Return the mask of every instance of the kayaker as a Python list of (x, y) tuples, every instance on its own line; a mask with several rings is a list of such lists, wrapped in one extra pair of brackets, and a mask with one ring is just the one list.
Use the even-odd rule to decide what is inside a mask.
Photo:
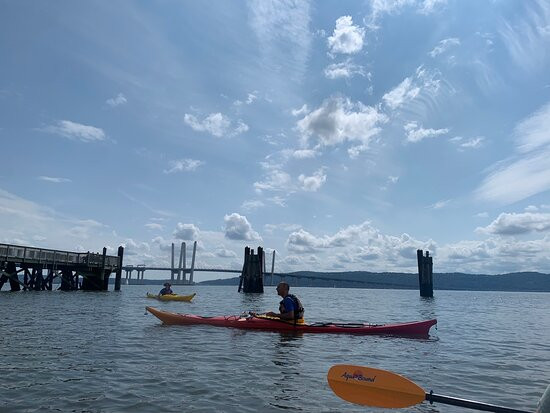
[(168, 282), (167, 282), (163, 284), (164, 288), (160, 290), (159, 295), (164, 295), (173, 294), (173, 292), (170, 287), (171, 287), (171, 284)]
[(276, 288), (278, 295), (284, 299), (280, 302), (279, 309), (279, 313), (271, 312), (266, 313), (267, 316), (279, 318), (283, 320), (293, 320), (297, 321), (303, 318), (304, 309), (299, 300), (295, 295), (289, 293), (290, 288), (289, 284), (283, 281), (278, 284)]

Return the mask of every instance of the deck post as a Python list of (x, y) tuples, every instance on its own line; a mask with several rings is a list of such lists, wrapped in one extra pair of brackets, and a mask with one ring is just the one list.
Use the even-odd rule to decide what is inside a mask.
[(119, 245), (118, 251), (118, 255), (119, 259), (118, 266), (116, 272), (115, 285), (114, 290), (116, 291), (120, 291), (121, 285), (122, 272), (123, 260), (124, 247), (120, 246)]

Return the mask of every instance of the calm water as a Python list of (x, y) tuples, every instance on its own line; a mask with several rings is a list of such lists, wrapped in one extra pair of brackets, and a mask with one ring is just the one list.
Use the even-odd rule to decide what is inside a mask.
[[(234, 287), (175, 287), (178, 293), (198, 292), (194, 303), (160, 302), (144, 298), (146, 291), (157, 292), (161, 286), (123, 286), (121, 293), (50, 292), (0, 293), (0, 412), (126, 412), (243, 411), (362, 412), (383, 410), (350, 405), (334, 395), (326, 382), (327, 371), (333, 364), (346, 363), (364, 365), (390, 370), (405, 375), (428, 391), (533, 411), (540, 396), (550, 381), (550, 295), (542, 293), (460, 292), (436, 291), (434, 300), (420, 299), (417, 291), (347, 289), (293, 288), (304, 304), (308, 321), (358, 321), (385, 322), (437, 318), (439, 323), (429, 339), (413, 339), (370, 336), (322, 335), (285, 336), (278, 333), (245, 331), (203, 326), (163, 326), (152, 315), (144, 315), (144, 305), (154, 305), (167, 310), (205, 315), (236, 314), (249, 310), (262, 311), (277, 309), (279, 300), (273, 287), (267, 287), (264, 295), (239, 295)], [(423, 412), (465, 412), (459, 407), (424, 404), (398, 411)]]

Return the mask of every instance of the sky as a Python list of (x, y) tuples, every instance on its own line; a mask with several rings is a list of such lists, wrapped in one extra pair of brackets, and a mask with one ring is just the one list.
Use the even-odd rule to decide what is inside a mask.
[[(105, 245), (114, 256), (119, 245), (125, 246), (124, 264), (169, 265), (171, 245), (186, 242), (189, 267), (192, 242), (197, 241), (196, 268), (242, 269), (244, 246), (265, 248), (270, 264), (272, 251), (276, 251), (275, 271), (417, 271), (416, 249), (428, 250), (434, 258), (434, 272), (501, 273), (520, 271), (550, 272), (550, 1), (544, 0), (519, 1), (433, 0), (307, 1), (303, 0), (197, 1), (0, 1), (0, 242), (73, 251), (101, 251)], [(197, 273), (195, 280), (230, 277), (234, 274)], [(153, 279), (167, 274), (145, 274)]]

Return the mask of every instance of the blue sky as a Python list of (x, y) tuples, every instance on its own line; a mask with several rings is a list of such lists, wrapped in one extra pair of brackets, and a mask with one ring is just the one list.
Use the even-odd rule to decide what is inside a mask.
[(196, 1), (87, 1), (0, 1), (0, 141), (3, 156), (0, 171), (0, 242), (84, 251), (125, 246), (126, 264), (168, 264), (171, 243), (198, 241), (197, 267), (242, 268), (244, 246), (277, 250), (277, 271), (416, 271), (416, 249), (428, 249), (434, 257), (434, 270), (494, 273), (528, 270), (550, 272), (550, 3), (546, 1), (497, 1), (389, 0), (312, 2), (257, 0), (224, 2)]

